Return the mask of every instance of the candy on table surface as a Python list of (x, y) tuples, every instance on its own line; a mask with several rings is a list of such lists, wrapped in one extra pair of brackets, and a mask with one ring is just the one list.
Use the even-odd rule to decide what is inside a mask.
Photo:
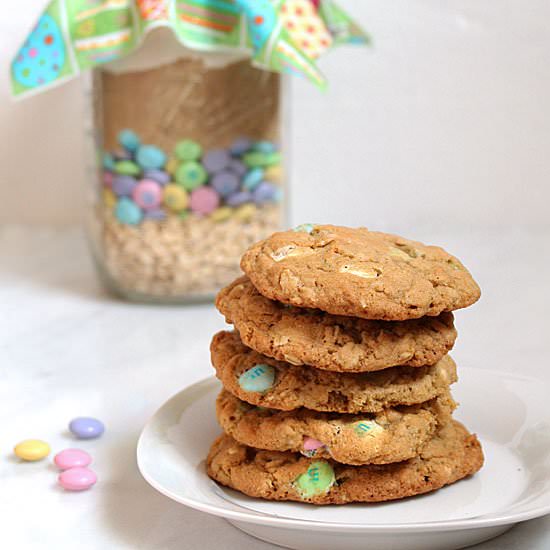
[(234, 173), (239, 177), (241, 178), (247, 173), (248, 169), (246, 165), (241, 161), (237, 159), (232, 159), (229, 164), (227, 168), (229, 170)]
[(222, 206), (213, 211), (210, 217), (213, 221), (218, 222), (222, 222), (227, 220), (231, 217), (233, 212), (233, 208), (226, 206)]
[(273, 143), (269, 141), (265, 140), (261, 140), (263, 141), (258, 141), (254, 143), (253, 148), (254, 151), (258, 151), (259, 152), (268, 154), (273, 153), (277, 151), (277, 146)]
[(74, 467), (63, 471), (58, 478), (59, 485), (65, 489), (71, 491), (79, 491), (89, 489), (96, 483), (97, 479), (96, 473), (86, 467)]
[(137, 150), (135, 156), (136, 162), (144, 169), (160, 169), (164, 167), (167, 159), (166, 154), (159, 148), (153, 145), (141, 145)]
[(118, 197), (125, 196), (131, 196), (133, 191), (137, 184), (137, 181), (135, 177), (127, 175), (118, 175), (113, 178), (112, 190)]
[(152, 180), (142, 179), (137, 184), (132, 193), (132, 197), (135, 203), (144, 210), (156, 209), (160, 204), (162, 200), (162, 187), (157, 182)]
[(191, 192), (190, 199), (190, 207), (193, 212), (199, 214), (206, 215), (211, 213), (219, 206), (220, 200), (219, 194), (213, 189), (206, 186), (202, 186)]
[(240, 156), (250, 150), (252, 146), (252, 141), (245, 137), (240, 137), (234, 141), (231, 145), (229, 149), (231, 154), (235, 156)]
[(164, 220), (166, 217), (166, 211), (161, 208), (156, 208), (154, 209), (146, 210), (144, 213), (144, 218), (159, 221)]
[(264, 176), (264, 169), (257, 167), (259, 168), (254, 168), (247, 172), (242, 181), (242, 186), (244, 190), (251, 191), (263, 180)]
[(250, 192), (246, 191), (239, 191), (229, 196), (226, 200), (226, 203), (231, 206), (238, 206), (247, 202), (252, 202), (252, 196)]
[(61, 470), (65, 470), (76, 467), (85, 467), (92, 463), (92, 457), (88, 453), (83, 450), (74, 448), (69, 448), (61, 451), (55, 455), (54, 460), (55, 465)]
[(200, 159), (202, 152), (202, 148), (199, 143), (189, 139), (180, 141), (176, 144), (175, 148), (174, 153), (177, 158), (182, 161), (192, 161)]
[(165, 170), (171, 175), (174, 175), (177, 169), (180, 164), (180, 162), (177, 158), (171, 157), (167, 162), (165, 166)]
[(265, 364), (257, 364), (244, 372), (239, 376), (238, 383), (243, 390), (249, 392), (264, 392), (270, 389), (273, 385), (275, 381), (275, 369), (273, 366)]
[(117, 198), (115, 194), (112, 190), (108, 188), (104, 188), (102, 191), (102, 197), (103, 203), (107, 208), (112, 209), (115, 205), (117, 201)]
[(107, 169), (105, 170), (113, 171), (115, 167), (115, 161), (113, 155), (104, 152), (102, 162), (103, 168)]
[(114, 170), (116, 173), (121, 175), (138, 176), (141, 172), (140, 167), (134, 162), (130, 160), (120, 160), (115, 163)]
[(209, 184), (223, 197), (226, 197), (236, 192), (239, 188), (240, 183), (239, 178), (236, 174), (227, 170), (225, 170), (214, 174)]
[(184, 187), (187, 191), (191, 191), (199, 187), (205, 183), (208, 177), (207, 172), (201, 164), (195, 161), (189, 161), (181, 164), (177, 169), (175, 173), (175, 178), (176, 182)]
[(255, 203), (260, 205), (269, 202), (275, 201), (276, 195), (277, 187), (269, 182), (263, 181), (252, 191), (252, 198)]
[(157, 169), (149, 169), (144, 171), (143, 175), (143, 179), (147, 179), (155, 181), (161, 185), (165, 185), (169, 183), (171, 179), (171, 177), (169, 173), (163, 170)]
[(50, 454), (50, 446), (45, 441), (34, 439), (30, 439), (19, 442), (14, 448), (14, 454), (19, 458), (26, 461), (36, 461), (41, 460)]
[(103, 179), (103, 185), (108, 188), (112, 187), (112, 185), (114, 177), (112, 172), (108, 171), (104, 171), (102, 181)]
[(74, 436), (80, 439), (91, 439), (96, 438), (102, 435), (105, 429), (103, 423), (98, 419), (91, 417), (78, 417), (71, 420), (69, 424), (69, 430)]
[(228, 167), (231, 160), (231, 157), (228, 151), (224, 149), (213, 149), (206, 152), (202, 159), (202, 163), (207, 172), (212, 174), (223, 170)]
[(187, 192), (184, 188), (176, 184), (170, 183), (164, 187), (163, 192), (163, 204), (172, 210), (176, 212), (186, 209), (189, 203), (189, 196)]
[(128, 151), (133, 152), (137, 150), (141, 143), (139, 138), (136, 133), (129, 129), (124, 129), (119, 133), (117, 137), (118, 143)]
[(252, 203), (246, 203), (241, 205), (236, 208), (233, 215), (236, 220), (246, 223), (250, 222), (256, 213), (257, 209), (256, 205)]
[(247, 166), (252, 167), (266, 167), (274, 165), (279, 164), (281, 160), (281, 156), (279, 152), (267, 153), (256, 151), (252, 151), (243, 155), (243, 160)]

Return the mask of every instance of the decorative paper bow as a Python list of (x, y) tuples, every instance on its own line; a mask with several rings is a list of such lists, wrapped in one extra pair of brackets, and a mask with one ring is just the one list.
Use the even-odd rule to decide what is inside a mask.
[(269, 70), (301, 74), (320, 87), (325, 87), (325, 80), (313, 61), (324, 51), (335, 45), (345, 43), (368, 43), (368, 36), (331, 0), (52, 0), (47, 7), (13, 61), (11, 67), (11, 79), (14, 96), (40, 91), (77, 75), (81, 71), (122, 57), (135, 50), (141, 43), (147, 32), (158, 26), (168, 26), (184, 46), (194, 50), (227, 52), (233, 50), (250, 51), (254, 65)]

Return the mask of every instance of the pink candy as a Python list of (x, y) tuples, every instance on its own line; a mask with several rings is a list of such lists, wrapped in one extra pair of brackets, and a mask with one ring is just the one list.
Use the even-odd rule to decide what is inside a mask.
[(92, 457), (85, 451), (78, 449), (69, 448), (62, 451), (55, 455), (54, 462), (59, 469), (64, 470), (76, 467), (87, 467), (92, 461)]
[(209, 214), (217, 208), (220, 202), (220, 198), (217, 192), (210, 187), (202, 186), (192, 191), (190, 199), (190, 207), (193, 212), (204, 215)]
[(321, 442), (313, 438), (309, 437), (305, 437), (303, 443), (304, 450), (309, 451), (317, 450), (318, 449), (324, 446), (325, 445)]
[(66, 490), (73, 491), (79, 491), (88, 489), (96, 483), (97, 477), (93, 471), (85, 467), (73, 467), (64, 471), (58, 476), (58, 484)]
[(155, 180), (143, 179), (135, 186), (132, 192), (132, 197), (135, 203), (143, 209), (146, 210), (156, 209), (160, 204), (162, 199), (162, 188)]

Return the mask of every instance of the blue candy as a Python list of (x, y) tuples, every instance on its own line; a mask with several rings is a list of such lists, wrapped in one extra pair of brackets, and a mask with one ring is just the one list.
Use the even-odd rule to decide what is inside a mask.
[(254, 168), (247, 173), (244, 177), (242, 181), (242, 186), (244, 190), (250, 191), (254, 190), (257, 185), (263, 180), (264, 174), (264, 170), (261, 168)]
[(262, 393), (270, 389), (273, 385), (275, 381), (275, 368), (270, 365), (264, 364), (258, 364), (244, 372), (239, 376), (238, 383), (243, 390), (249, 392), (257, 392)]
[(135, 157), (136, 162), (145, 170), (155, 169), (159, 169), (163, 168), (166, 162), (166, 154), (160, 149), (153, 145), (142, 145), (138, 147)]
[(232, 155), (236, 156), (240, 156), (250, 150), (252, 146), (251, 140), (245, 137), (242, 137), (235, 140), (232, 144), (229, 149)]
[(121, 131), (118, 135), (118, 143), (128, 151), (133, 152), (137, 150), (140, 145), (140, 140), (136, 133), (128, 129), (126, 129)]
[(127, 197), (121, 197), (117, 202), (115, 209), (115, 216), (121, 223), (125, 223), (131, 225), (137, 225), (143, 220), (143, 212), (136, 203)]
[(269, 154), (273, 153), (277, 151), (277, 148), (274, 143), (267, 141), (263, 140), (265, 141), (259, 141), (254, 144), (253, 149), (256, 151), (264, 153)]
[(115, 161), (114, 156), (108, 153), (103, 154), (103, 160), (102, 164), (105, 169), (110, 171), (114, 171), (115, 165)]

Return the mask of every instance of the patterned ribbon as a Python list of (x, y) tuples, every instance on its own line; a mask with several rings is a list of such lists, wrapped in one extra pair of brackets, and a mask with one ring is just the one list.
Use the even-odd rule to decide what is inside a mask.
[(201, 51), (245, 51), (249, 53), (255, 66), (268, 70), (302, 75), (322, 89), (327, 83), (314, 61), (327, 50), (336, 45), (347, 43), (366, 44), (369, 38), (333, 0), (52, 0), (44, 11), (11, 64), (11, 79), (13, 95), (20, 96), (41, 91), (75, 76), (82, 71), (125, 56), (136, 49), (150, 30), (159, 26), (170, 27), (180, 43), (188, 48)]

